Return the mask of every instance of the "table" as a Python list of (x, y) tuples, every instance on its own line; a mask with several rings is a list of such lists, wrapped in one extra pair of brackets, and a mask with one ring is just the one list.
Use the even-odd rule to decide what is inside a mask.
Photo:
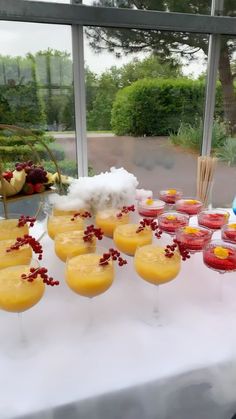
[[(190, 261), (183, 263), (181, 272), (177, 279), (159, 288), (159, 299), (162, 327), (152, 327), (145, 322), (150, 318), (153, 304), (157, 297), (156, 288), (140, 279), (133, 270), (131, 257), (128, 265), (119, 270), (113, 286), (104, 294), (91, 300), (75, 295), (63, 282), (64, 265), (54, 254), (52, 240), (44, 236), (45, 263), (54, 277), (61, 280), (61, 287), (46, 290), (46, 295), (38, 305), (23, 314), (23, 325), (27, 335), (28, 345), (23, 353), (17, 351), (13, 343), (17, 342), (18, 324), (16, 314), (0, 312), (0, 419), (178, 419), (230, 419), (236, 411), (236, 332), (235, 328), (236, 310), (236, 273), (221, 275), (204, 267), (200, 254), (194, 254)], [(223, 301), (219, 301), (220, 278), (223, 282)], [(37, 235), (44, 226), (38, 224)], [(160, 239), (166, 242), (167, 236)]]

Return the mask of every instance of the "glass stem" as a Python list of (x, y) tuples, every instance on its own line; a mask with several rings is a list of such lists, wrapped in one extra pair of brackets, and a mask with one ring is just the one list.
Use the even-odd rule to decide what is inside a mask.
[(156, 288), (155, 291), (154, 295), (155, 297), (153, 309), (153, 314), (154, 318), (158, 319), (160, 314), (159, 309), (159, 287), (158, 285), (154, 288)]
[(22, 313), (18, 313), (18, 317), (19, 333), (19, 340), (20, 344), (25, 344), (27, 340), (26, 337), (24, 330), (23, 323)]

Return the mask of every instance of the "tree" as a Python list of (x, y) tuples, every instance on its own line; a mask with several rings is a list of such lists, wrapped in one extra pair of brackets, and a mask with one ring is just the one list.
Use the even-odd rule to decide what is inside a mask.
[[(90, 40), (90, 44), (97, 53), (105, 49), (114, 53), (118, 56), (122, 54), (135, 53), (142, 51), (152, 52), (162, 60), (169, 60), (178, 54), (182, 57), (187, 56), (191, 59), (195, 59), (196, 53), (201, 50), (207, 55), (208, 45), (208, 36), (201, 34), (174, 32), (161, 32), (157, 30), (144, 30), (94, 27), (88, 29), (86, 33)], [(93, 2), (95, 6), (118, 7), (133, 9), (168, 11), (198, 14), (210, 14), (210, 3), (205, 0), (161, 0), (157, 2), (156, 0), (101, 0)], [(224, 113), (225, 117), (230, 124), (233, 132), (236, 133), (236, 97), (233, 84), (235, 75), (232, 73), (231, 64), (232, 57), (235, 45), (235, 41), (226, 37), (222, 37), (219, 65), (219, 79), (221, 83), (224, 107)], [(230, 16), (236, 14), (234, 0), (225, 0), (224, 14)]]

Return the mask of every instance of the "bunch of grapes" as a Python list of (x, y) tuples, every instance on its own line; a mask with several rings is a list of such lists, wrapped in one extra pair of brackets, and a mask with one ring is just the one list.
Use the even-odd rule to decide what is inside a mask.
[(39, 166), (35, 165), (32, 161), (27, 161), (29, 162), (16, 163), (15, 166), (17, 171), (25, 170), (27, 176), (26, 177), (26, 182), (28, 183), (35, 184), (42, 183), (40, 184), (47, 183), (48, 179), (47, 178), (47, 173), (43, 167), (44, 166)]

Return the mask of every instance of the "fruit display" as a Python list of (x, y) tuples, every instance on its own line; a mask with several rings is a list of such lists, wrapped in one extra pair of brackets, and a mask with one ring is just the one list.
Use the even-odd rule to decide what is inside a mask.
[[(4, 195), (4, 191), (6, 197), (10, 197), (16, 195), (20, 193), (24, 195), (31, 195), (37, 193), (41, 193), (48, 189), (53, 185), (59, 182), (59, 176), (57, 172), (53, 174), (54, 173), (47, 172), (42, 165), (38, 165), (33, 163), (33, 161), (28, 161), (26, 162), (19, 162), (15, 163), (15, 169), (6, 171), (2, 173), (2, 178), (0, 182), (0, 195)], [(72, 179), (68, 177), (61, 174), (61, 184), (69, 184)]]

